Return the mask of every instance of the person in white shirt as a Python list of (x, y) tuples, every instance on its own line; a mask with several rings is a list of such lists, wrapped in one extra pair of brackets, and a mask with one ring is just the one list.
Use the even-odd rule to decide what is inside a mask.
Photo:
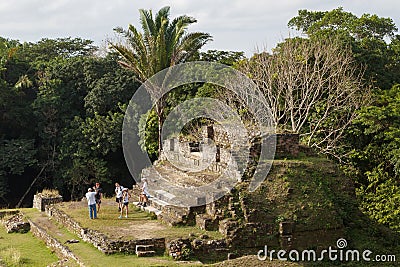
[(90, 219), (96, 219), (97, 217), (96, 205), (96, 201), (95, 197), (96, 193), (92, 188), (89, 188), (87, 194), (86, 192), (86, 196), (85, 194), (88, 203), (89, 215)]
[(123, 203), (122, 205), (122, 195), (124, 187), (117, 182), (116, 181), (115, 186), (116, 200), (118, 207), (118, 211), (121, 211), (122, 207)]
[(139, 198), (139, 203), (137, 204), (138, 206), (142, 205), (144, 207), (148, 206), (147, 205), (148, 199), (150, 195), (148, 191), (147, 179), (145, 178), (142, 179), (143, 183), (141, 189), (142, 189)]

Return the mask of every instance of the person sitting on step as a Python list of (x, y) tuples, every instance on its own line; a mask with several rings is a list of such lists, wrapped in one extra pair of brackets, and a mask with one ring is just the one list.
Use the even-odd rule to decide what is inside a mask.
[(141, 192), (139, 196), (139, 203), (136, 205), (146, 207), (147, 205), (148, 199), (150, 196), (148, 190), (148, 188), (147, 179), (145, 178), (142, 179), (143, 183), (141, 188)]

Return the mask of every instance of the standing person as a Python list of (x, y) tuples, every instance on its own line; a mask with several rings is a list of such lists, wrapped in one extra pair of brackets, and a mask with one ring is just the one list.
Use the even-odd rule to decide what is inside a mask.
[(125, 187), (121, 186), (117, 181), (115, 184), (116, 201), (118, 206), (118, 211), (121, 211), (122, 207), (122, 196), (123, 188)]
[(97, 206), (97, 213), (99, 213), (101, 205), (102, 195), (102, 188), (100, 187), (100, 183), (96, 182), (95, 186), (94, 187), (95, 193), (96, 193), (95, 197)]
[(129, 197), (131, 196), (128, 190), (128, 188), (124, 188), (123, 190), (122, 197), (122, 202), (123, 202), (121, 210), (121, 214), (120, 214), (119, 218), (122, 218), (122, 215), (125, 208), (125, 218), (128, 218), (128, 213)]
[(88, 191), (85, 196), (88, 202), (89, 215), (90, 219), (97, 219), (96, 202), (95, 198), (95, 194), (96, 194), (92, 188), (89, 188)]
[(139, 197), (139, 201), (138, 205), (142, 205), (144, 207), (148, 206), (147, 205), (148, 200), (149, 196), (150, 196), (148, 192), (148, 188), (147, 179), (145, 178), (142, 179), (143, 183), (141, 188), (141, 192)]

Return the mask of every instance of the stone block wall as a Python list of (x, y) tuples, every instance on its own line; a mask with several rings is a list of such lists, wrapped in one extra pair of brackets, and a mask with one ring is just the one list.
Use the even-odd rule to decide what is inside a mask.
[(196, 217), (196, 226), (203, 230), (213, 231), (218, 230), (220, 217), (214, 217), (210, 215), (206, 214), (198, 214)]
[(34, 195), (33, 204), (33, 208), (36, 208), (41, 211), (45, 211), (45, 207), (48, 205), (54, 204), (62, 202), (62, 196), (52, 197), (48, 197), (44, 196), (40, 193)]
[(171, 226), (184, 225), (195, 225), (196, 223), (196, 216), (197, 214), (201, 214), (205, 212), (206, 206), (204, 205), (189, 208), (170, 205), (166, 205), (161, 208), (162, 213), (158, 215), (158, 219)]
[(0, 211), (0, 220), (1, 220), (6, 216), (15, 215), (20, 213), (20, 211), (18, 210), (6, 210), (4, 211)]
[(228, 136), (225, 130), (222, 126), (218, 124), (213, 124), (215, 125), (210, 125), (202, 127), (202, 132), (203, 138), (207, 138), (212, 140), (217, 144), (225, 148), (230, 147), (230, 144)]
[(211, 260), (209, 259), (218, 260), (226, 260), (229, 252), (228, 248), (227, 243), (224, 239), (218, 240), (205, 240), (209, 237), (205, 237), (205, 239), (201, 238), (196, 238), (192, 240), (179, 238), (179, 239), (168, 240), (166, 248), (167, 250), (167, 254), (176, 260), (184, 260), (189, 259), (192, 255), (199, 259), (204, 259)]
[(176, 260), (185, 260), (189, 259), (192, 255), (192, 251), (190, 243), (191, 242), (187, 239), (174, 239), (176, 240), (171, 240), (167, 242), (167, 247), (166, 245), (167, 252), (169, 256)]
[(30, 220), (28, 218), (28, 222), (29, 222), (31, 226), (31, 230), (32, 234), (45, 242), (47, 246), (53, 248), (56, 252), (61, 258), (69, 258), (75, 260), (79, 265), (80, 266), (85, 266), (81, 260), (67, 247), (60, 243), (59, 241), (52, 237), (44, 230), (39, 226), (34, 223)]
[(7, 233), (15, 233), (13, 232), (21, 233), (25, 233), (29, 231), (30, 230), (30, 226), (29, 222), (25, 221), (23, 215), (20, 213), (16, 213), (18, 214), (13, 215), (7, 219), (2, 221), (5, 227)]
[(279, 158), (284, 157), (297, 157), (299, 153), (299, 135), (297, 134), (276, 134), (276, 149), (275, 156)]
[(224, 239), (213, 240), (196, 239), (191, 242), (193, 253), (197, 259), (198, 258), (201, 261), (207, 260), (218, 261), (226, 260), (227, 259), (230, 252), (227, 241)]
[[(280, 134), (276, 134), (276, 157), (286, 157), (288, 156), (297, 157), (299, 153), (300, 148), (299, 147), (299, 135), (292, 133), (284, 133)], [(202, 128), (203, 137), (212, 139), (215, 143), (223, 148), (227, 148), (230, 147), (229, 140), (227, 135), (225, 131), (221, 125), (213, 125), (211, 126), (206, 126)], [(222, 163), (224, 161), (221, 159)]]

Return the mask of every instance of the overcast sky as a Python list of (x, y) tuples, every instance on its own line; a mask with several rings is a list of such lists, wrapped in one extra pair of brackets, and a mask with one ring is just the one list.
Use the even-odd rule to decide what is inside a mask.
[(128, 24), (139, 25), (138, 8), (151, 9), (155, 12), (165, 5), (171, 6), (171, 17), (186, 14), (194, 17), (198, 20), (197, 24), (191, 26), (189, 30), (208, 32), (213, 36), (213, 41), (206, 46), (205, 50), (212, 49), (244, 51), (248, 57), (255, 51), (257, 47), (270, 49), (274, 47), (276, 43), (289, 35), (296, 35), (287, 28), (287, 23), (292, 17), (296, 16), (299, 9), (318, 10), (324, 11), (331, 10), (340, 6), (358, 16), (364, 13), (376, 14), (381, 17), (391, 17), (399, 28), (400, 26), (400, 4), (399, 0), (302, 0), (199, 0), (39, 0), (0, 0), (0, 36), (23, 41), (37, 41), (43, 38), (70, 37), (79, 37), (93, 40), (97, 45), (101, 45), (108, 38), (113, 38), (113, 28), (120, 26), (126, 28)]

